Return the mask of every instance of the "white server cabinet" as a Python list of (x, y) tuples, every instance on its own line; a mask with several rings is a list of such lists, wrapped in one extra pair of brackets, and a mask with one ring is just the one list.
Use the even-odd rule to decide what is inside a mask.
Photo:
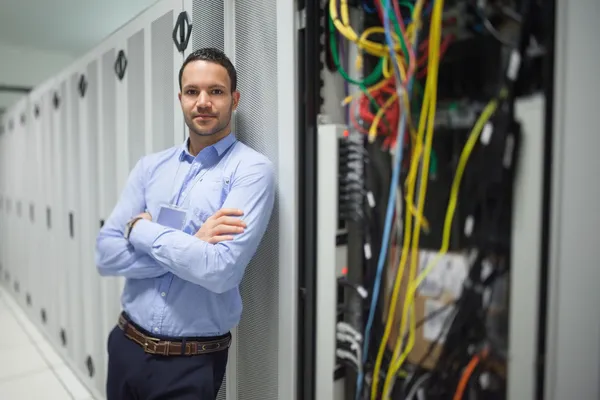
[(64, 219), (67, 225), (66, 247), (64, 257), (67, 273), (66, 289), (68, 293), (68, 306), (69, 324), (66, 331), (67, 345), (69, 356), (79, 369), (85, 353), (84, 349), (85, 331), (83, 316), (85, 312), (83, 298), (86, 294), (81, 286), (83, 265), (81, 255), (82, 224), (81, 201), (80, 196), (82, 167), (80, 163), (80, 144), (82, 137), (80, 122), (82, 118), (79, 103), (79, 88), (81, 61), (77, 65), (73, 66), (65, 75), (66, 88), (65, 92), (64, 105), (66, 109), (65, 152), (60, 155), (64, 158), (64, 179), (65, 207), (64, 214), (60, 217)]
[(116, 162), (117, 192), (120, 194), (130, 171), (140, 158), (147, 154), (165, 149), (183, 142), (183, 120), (177, 99), (178, 87), (177, 73), (182, 61), (183, 56), (178, 50), (173, 39), (177, 30), (177, 22), (182, 9), (181, 0), (163, 0), (145, 11), (109, 39), (120, 57), (120, 66), (123, 76), (117, 80), (115, 101), (116, 105)]
[(278, 196), (270, 226), (256, 255), (248, 267), (241, 288), (244, 310), (240, 324), (234, 332), (234, 342), (230, 351), (227, 377), (219, 395), (219, 399), (294, 399), (296, 395), (296, 370), (297, 260), (296, 256), (297, 224), (297, 183), (296, 146), (297, 142), (296, 87), (296, 46), (295, 11), (293, 2), (237, 0), (184, 0), (184, 10), (192, 19), (191, 42), (185, 55), (201, 47), (215, 47), (225, 51), (236, 67), (241, 98), (234, 120), (234, 128), (238, 139), (264, 154), (276, 165), (278, 174)]
[(3, 116), (3, 133), (2, 137), (3, 141), (3, 169), (2, 173), (3, 179), (3, 226), (1, 227), (3, 234), (3, 250), (2, 259), (3, 263), (0, 281), (8, 289), (10, 276), (12, 270), (11, 231), (13, 224), (11, 212), (12, 198), (12, 181), (10, 172), (14, 167), (12, 166), (13, 158), (11, 154), (14, 152), (13, 128), (14, 124), (12, 113), (12, 109), (7, 109)]
[(55, 309), (55, 301), (57, 290), (55, 285), (56, 279), (59, 275), (53, 266), (51, 258), (51, 232), (47, 229), (46, 211), (54, 189), (53, 174), (51, 155), (51, 144), (50, 111), (47, 105), (49, 83), (37, 87), (29, 96), (28, 119), (27, 148), (30, 155), (26, 180), (28, 187), (29, 202), (27, 206), (27, 212), (30, 231), (29, 235), (31, 247), (37, 249), (27, 253), (28, 260), (27, 269), (29, 275), (28, 282), (24, 296), (28, 311), (34, 323), (49, 334), (55, 330), (49, 327), (56, 326)]
[[(109, 215), (118, 198), (116, 181), (117, 177), (115, 157), (117, 132), (116, 131), (116, 103), (117, 73), (121, 71), (124, 65), (123, 56), (118, 57), (119, 51), (113, 46), (109, 45), (99, 52), (99, 69), (98, 82), (99, 108), (97, 154), (98, 167), (97, 171), (98, 193), (98, 227), (102, 226)], [(114, 327), (120, 307), (119, 278), (106, 277), (100, 280), (100, 292), (99, 301), (103, 303), (102, 314), (97, 318), (101, 321), (101, 326), (98, 332), (99, 337), (98, 344), (105, 344), (110, 330)], [(108, 359), (106, 353), (102, 351), (102, 359), (97, 361), (98, 379), (100, 384), (98, 388), (103, 394)]]
[[(108, 217), (118, 198), (116, 157), (117, 125), (116, 116), (117, 110), (116, 97), (117, 83), (118, 79), (117, 74), (125, 70), (124, 51), (120, 57), (120, 51), (113, 45), (109, 45), (99, 53), (100, 71), (98, 85), (99, 103), (98, 138), (97, 154), (98, 166), (97, 172), (98, 190), (98, 204), (99, 216), (98, 227), (102, 226)], [(102, 325), (98, 333), (101, 343), (105, 343), (110, 331), (115, 325), (117, 316), (120, 310), (120, 279), (113, 277), (106, 277), (100, 280), (100, 300), (103, 304), (101, 319)], [(103, 359), (97, 361), (99, 380), (105, 381), (108, 358), (103, 351)], [(105, 388), (101, 385), (98, 389), (103, 393)]]
[(234, 28), (232, 25), (234, 13), (233, 10), (234, 2), (226, 0), (184, 0), (184, 9), (185, 15), (181, 17), (188, 19), (192, 29), (184, 30), (186, 38), (189, 31), (189, 41), (185, 54), (186, 58), (193, 51), (201, 48), (212, 47), (224, 51), (230, 56), (232, 51), (232, 44), (230, 40), (226, 44), (225, 37), (227, 32), (232, 32)]
[(78, 216), (80, 230), (78, 236), (78, 240), (80, 248), (80, 262), (77, 266), (80, 278), (78, 284), (81, 294), (83, 312), (78, 334), (83, 337), (83, 353), (75, 360), (78, 367), (85, 373), (90, 385), (95, 385), (98, 365), (103, 365), (102, 361), (104, 354), (101, 335), (103, 303), (100, 296), (100, 278), (96, 272), (94, 261), (94, 252), (95, 240), (98, 230), (99, 219), (98, 200), (98, 159), (97, 155), (99, 108), (98, 85), (99, 65), (96, 57), (85, 58), (77, 74), (77, 89), (74, 101), (77, 105), (73, 108), (78, 114), (78, 127), (79, 145), (77, 149), (79, 169), (79, 208), (80, 212)]
[(19, 264), (15, 266), (17, 274), (13, 283), (13, 290), (18, 302), (25, 308), (26, 304), (23, 292), (28, 284), (29, 267), (32, 256), (32, 252), (29, 249), (30, 244), (37, 245), (37, 235), (31, 228), (28, 217), (28, 205), (34, 188), (30, 181), (34, 177), (37, 161), (30, 159), (30, 156), (36, 157), (37, 156), (35, 147), (30, 147), (34, 144), (31, 138), (31, 131), (28, 116), (29, 102), (26, 97), (23, 102), (20, 103), (18, 113), (17, 133), (20, 146), (20, 150), (17, 156), (18, 168), (15, 172), (18, 180), (18, 190), (17, 211), (19, 239), (18, 247), (20, 255), (19, 260)]
[(13, 272), (16, 254), (16, 249), (12, 246), (16, 242), (15, 237), (17, 233), (15, 229), (15, 180), (14, 176), (16, 169), (15, 163), (16, 159), (17, 145), (15, 138), (14, 105), (11, 109), (7, 110), (5, 117), (6, 125), (6, 149), (5, 153), (6, 159), (5, 181), (6, 179), (5, 190), (5, 208), (6, 226), (5, 230), (6, 245), (5, 250), (6, 250), (4, 271), (2, 281), (7, 289), (10, 290), (10, 285), (11, 279), (14, 275)]
[(600, 294), (598, 287), (600, 280), (598, 233), (600, 225), (600, 188), (597, 177), (600, 163), (597, 153), (600, 146), (598, 100), (600, 89), (597, 68), (600, 62), (600, 47), (596, 41), (600, 28), (596, 22), (600, 16), (600, 4), (594, 0), (573, 1), (557, 0), (556, 5), (555, 92), (552, 116), (553, 120), (550, 207), (548, 255), (548, 296), (547, 329), (545, 333), (545, 398), (551, 400), (570, 398), (591, 399), (600, 398), (599, 378), (600, 374), (600, 317), (598, 313)]
[(2, 116), (2, 120), (0, 142), (2, 146), (1, 151), (2, 158), (0, 161), (2, 165), (2, 170), (0, 174), (2, 181), (1, 185), (2, 195), (2, 199), (0, 203), (2, 219), (0, 227), (0, 231), (2, 235), (2, 247), (0, 277), (0, 283), (7, 287), (8, 276), (10, 275), (10, 237), (9, 233), (11, 228), (10, 203), (10, 196), (11, 186), (9, 170), (11, 165), (12, 136), (11, 134), (10, 123), (11, 115), (9, 109)]
[(72, 319), (69, 310), (69, 303), (73, 300), (70, 296), (69, 285), (70, 266), (68, 256), (70, 246), (67, 195), (67, 142), (67, 123), (68, 109), (66, 100), (67, 96), (67, 82), (65, 77), (61, 75), (52, 82), (48, 111), (50, 118), (50, 129), (53, 178), (53, 191), (49, 206), (46, 210), (46, 222), (47, 228), (50, 233), (52, 250), (50, 259), (56, 274), (56, 292), (57, 300), (54, 314), (49, 317), (56, 320), (56, 325), (48, 335), (56, 345), (63, 357), (69, 357), (69, 340), (74, 333), (72, 327)]
[(6, 114), (0, 114), (0, 284), (4, 283), (4, 276), (5, 268), (7, 265), (7, 239), (6, 232), (8, 229), (8, 223), (6, 211), (7, 174), (8, 162), (8, 154), (7, 147), (8, 143), (7, 122)]
[(12, 255), (10, 265), (11, 272), (8, 281), (10, 289), (21, 306), (25, 307), (25, 300), (21, 294), (21, 287), (27, 276), (27, 267), (29, 250), (28, 245), (28, 239), (29, 227), (26, 220), (26, 214), (24, 210), (28, 195), (28, 186), (26, 180), (30, 166), (28, 158), (27, 143), (27, 111), (29, 99), (25, 97), (18, 102), (12, 111), (12, 116), (9, 122), (12, 132), (13, 146), (10, 154), (12, 161), (9, 172), (12, 183), (11, 205), (10, 213), (12, 217), (12, 224), (9, 232)]
[[(28, 163), (27, 168), (23, 170), (23, 179), (27, 184), (27, 197), (26, 202), (27, 218), (22, 221), (28, 231), (27, 236), (30, 247), (37, 250), (25, 252), (26, 261), (23, 266), (25, 276), (22, 285), (23, 292), (19, 297), (25, 297), (25, 310), (33, 321), (38, 327), (42, 326), (40, 311), (35, 312), (38, 307), (45, 303), (46, 297), (45, 287), (47, 283), (46, 277), (48, 268), (41, 268), (41, 264), (47, 249), (45, 248), (44, 233), (36, 229), (35, 218), (35, 209), (38, 201), (43, 201), (48, 183), (45, 176), (44, 163), (44, 137), (41, 131), (43, 128), (38, 117), (34, 115), (34, 106), (40, 99), (43, 88), (38, 88), (30, 94), (27, 112), (25, 116), (27, 127), (27, 133), (24, 137), (28, 155)], [(36, 295), (36, 302), (33, 306), (33, 295)]]

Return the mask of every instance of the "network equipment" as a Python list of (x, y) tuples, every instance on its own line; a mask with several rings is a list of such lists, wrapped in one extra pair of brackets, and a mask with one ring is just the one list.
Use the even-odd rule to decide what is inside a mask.
[[(321, 85), (322, 94), (318, 133), (318, 227), (316, 289), (316, 332), (317, 353), (315, 389), (317, 399), (506, 399), (509, 370), (510, 284), (513, 273), (520, 274), (524, 264), (513, 255), (520, 247), (514, 240), (524, 234), (514, 227), (514, 198), (522, 198), (523, 185), (514, 190), (524, 151), (539, 152), (543, 117), (542, 65), (549, 61), (543, 44), (548, 40), (541, 25), (544, 9), (539, 3), (527, 1), (328, 1), (322, 7)], [(347, 226), (347, 262), (342, 288), (335, 280), (334, 209)], [(521, 145), (525, 120), (529, 142), (538, 140), (539, 148)], [(338, 365), (346, 366), (342, 375), (333, 371)], [(525, 169), (531, 179), (539, 172)], [(528, 108), (530, 117), (523, 117), (522, 108)], [(335, 382), (343, 375), (343, 387)]]

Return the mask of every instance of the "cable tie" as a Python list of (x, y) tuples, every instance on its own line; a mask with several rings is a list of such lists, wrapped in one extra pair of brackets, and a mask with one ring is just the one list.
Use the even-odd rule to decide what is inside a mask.
[(511, 81), (515, 81), (517, 77), (519, 70), (521, 62), (521, 57), (520, 53), (516, 50), (512, 50), (507, 71), (507, 78)]
[(365, 299), (368, 297), (368, 293), (366, 289), (363, 286), (359, 285), (356, 288), (359, 295), (364, 299)]
[(366, 260), (371, 260), (372, 256), (372, 254), (371, 247), (369, 243), (365, 243), (364, 246), (364, 251)]
[(480, 139), (481, 143), (484, 145), (488, 145), (491, 140), (491, 138), (493, 131), (493, 125), (489, 122), (487, 123), (486, 123), (481, 134)]
[(370, 191), (368, 191), (367, 196), (368, 203), (371, 208), (374, 208), (376, 204), (375, 201), (373, 193)]
[(466, 237), (470, 237), (472, 234), (474, 227), (475, 221), (474, 217), (470, 215), (470, 216), (467, 217), (465, 221), (464, 232)]
[(353, 335), (356, 341), (361, 342), (362, 340), (362, 335), (353, 327), (347, 323), (343, 321), (341, 321), (337, 323), (337, 330), (343, 333), (347, 333), (348, 334)]

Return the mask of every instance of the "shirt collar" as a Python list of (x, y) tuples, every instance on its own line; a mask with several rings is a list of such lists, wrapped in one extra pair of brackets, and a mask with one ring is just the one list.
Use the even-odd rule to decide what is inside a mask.
[[(215, 151), (219, 157), (229, 149), (237, 140), (235, 134), (232, 132), (220, 140), (216, 143), (203, 149), (198, 155), (203, 154), (210, 152)], [(192, 161), (195, 157), (189, 152), (188, 148), (189, 140), (189, 136), (184, 142), (181, 147), (179, 155), (179, 161), (184, 161), (186, 158)]]

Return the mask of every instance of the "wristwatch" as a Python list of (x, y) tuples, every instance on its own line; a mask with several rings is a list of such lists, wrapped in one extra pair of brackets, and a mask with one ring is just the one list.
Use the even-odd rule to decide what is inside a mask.
[(143, 219), (143, 217), (139, 216), (130, 220), (126, 225), (124, 235), (128, 241), (132, 230), (135, 223), (141, 219)]

